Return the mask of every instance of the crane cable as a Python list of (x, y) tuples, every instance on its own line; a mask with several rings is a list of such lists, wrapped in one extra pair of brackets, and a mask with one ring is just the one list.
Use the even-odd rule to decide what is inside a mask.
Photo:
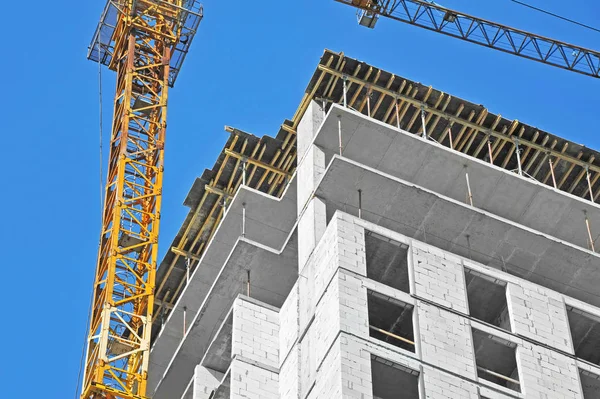
[(509, 0), (515, 3), (534, 10), (554, 17), (565, 21), (585, 28), (596, 32), (600, 33), (600, 29), (593, 27), (577, 21), (573, 20), (543, 9), (539, 8), (523, 2), (516, 0)]
[[(103, 168), (103, 111), (102, 80), (102, 66), (101, 62), (102, 54), (102, 47), (100, 41), (100, 33), (98, 36), (96, 43), (98, 50), (98, 77), (99, 109), (99, 175), (100, 215), (101, 221), (100, 228), (102, 231), (103, 219), (103, 199), (104, 191)], [(81, 351), (77, 381), (75, 389), (74, 399), (78, 399), (78, 393), (81, 382), (84, 358), (85, 357), (87, 337), (87, 329), (85, 329)], [(90, 322), (94, 289), (92, 289), (90, 296), (89, 306), (86, 326), (89, 326)], [(100, 251), (101, 241), (101, 237), (98, 243), (98, 251)]]

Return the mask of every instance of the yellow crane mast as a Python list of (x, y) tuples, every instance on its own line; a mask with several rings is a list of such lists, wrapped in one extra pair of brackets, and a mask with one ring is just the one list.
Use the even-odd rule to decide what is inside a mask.
[(202, 17), (202, 6), (195, 0), (108, 0), (88, 53), (88, 58), (104, 65), (117, 72), (116, 88), (100, 242), (94, 283), (81, 398), (145, 398), (149, 357), (157, 259), (167, 110), (168, 88), (173, 85)]

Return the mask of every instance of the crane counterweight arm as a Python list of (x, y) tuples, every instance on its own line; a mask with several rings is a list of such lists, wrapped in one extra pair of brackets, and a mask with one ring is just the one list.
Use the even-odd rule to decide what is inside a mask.
[(174, 82), (202, 16), (202, 10), (196, 0), (108, 0), (87, 56), (117, 72), (115, 99), (100, 243), (96, 268), (81, 395), (81, 399), (144, 399), (146, 395), (158, 246), (167, 109), (168, 89)]
[(373, 27), (378, 16), (382, 16), (398, 21), (406, 23), (508, 53), (596, 78), (600, 78), (600, 52), (574, 45), (503, 25), (440, 6), (436, 4), (420, 0), (334, 0), (355, 7), (359, 9), (359, 22), (369, 27)]

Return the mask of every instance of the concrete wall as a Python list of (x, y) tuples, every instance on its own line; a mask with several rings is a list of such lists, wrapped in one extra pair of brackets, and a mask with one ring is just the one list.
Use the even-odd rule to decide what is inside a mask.
[(279, 399), (279, 378), (277, 370), (270, 370), (259, 365), (237, 358), (232, 361), (230, 373), (231, 374), (230, 399)]
[[(231, 365), (227, 375), (218, 375), (198, 365), (192, 386), (194, 399), (207, 399), (206, 395), (227, 378), (231, 398), (287, 398), (292, 399), (373, 398), (371, 366), (373, 357), (384, 359), (419, 374), (418, 390), (420, 398), (481, 398), (496, 399), (519, 398), (582, 398), (578, 361), (574, 358), (565, 306), (569, 298), (543, 287), (442, 250), (432, 245), (415, 240), (339, 211), (327, 210), (325, 202), (314, 196), (314, 190), (324, 171), (326, 157), (323, 150), (311, 143), (323, 119), (323, 109), (312, 101), (298, 127), (298, 279), (280, 310), (274, 309), (241, 297), (234, 304), (233, 315)], [(413, 307), (414, 353), (370, 336), (368, 298), (369, 290), (405, 303)], [(474, 328), (517, 346), (515, 353), (522, 392), (514, 391), (478, 377), (472, 333)], [(367, 230), (408, 246), (409, 293), (367, 278), (365, 235)], [(508, 331), (470, 317), (464, 267), (506, 283), (507, 321), (512, 330)], [(600, 374), (600, 367), (586, 365), (589, 370)]]
[[(373, 355), (419, 373), (420, 398), (480, 398), (496, 399), (519, 398), (583, 398), (579, 375), (580, 366), (574, 357), (564, 303), (574, 301), (557, 293), (504, 273), (456, 256), (341, 212), (336, 212), (302, 268), (297, 282), (280, 310), (241, 296), (234, 302), (232, 333), (232, 362), (228, 372), (231, 398), (290, 398), (297, 399), (338, 398), (373, 398), (371, 363)], [(367, 294), (369, 290), (413, 306), (413, 324), (415, 336), (415, 352), (410, 352), (370, 336)], [(472, 327), (515, 345), (521, 393), (478, 378), (471, 333)], [(364, 239), (366, 229), (408, 246), (409, 294), (368, 278)], [(470, 317), (464, 275), (465, 266), (491, 278), (506, 281), (508, 314), (513, 331), (508, 331)], [(198, 365), (192, 387), (194, 399), (205, 399), (225, 379), (223, 375)], [(586, 364), (586, 369), (600, 374), (600, 368)]]
[(279, 310), (245, 297), (240, 296), (235, 301), (233, 307), (232, 350), (232, 362), (230, 367), (231, 383), (230, 389), (231, 399), (244, 398), (279, 398)]
[[(214, 393), (218, 395), (226, 394), (233, 399), (242, 398), (249, 399), (272, 398), (279, 398), (279, 371), (280, 313), (278, 309), (251, 298), (240, 295), (235, 300), (232, 306), (231, 341), (225, 340), (226, 345), (230, 345), (230, 352), (220, 344), (216, 349), (226, 366), (229, 361), (229, 368), (225, 374), (211, 369), (201, 364), (196, 367), (193, 379), (183, 399), (207, 399), (212, 398)], [(222, 330), (216, 334), (228, 334)]]
[(510, 310), (512, 317), (512, 325), (515, 333), (538, 341), (542, 343), (566, 352), (573, 353), (565, 305), (563, 296), (547, 289), (525, 282), (510, 282), (507, 287), (509, 298)]
[[(577, 362), (573, 357), (563, 295), (502, 272), (443, 251), (343, 213), (337, 211), (301, 273), (297, 291), (292, 292), (280, 314), (280, 319), (291, 326), (297, 310), (298, 333), (290, 327), (280, 341), (280, 346), (289, 352), (282, 368), (286, 373), (285, 388), (280, 390), (281, 397), (308, 398), (342, 397), (371, 398), (372, 394), (370, 370), (371, 355), (375, 355), (420, 372), (421, 398), (524, 398), (582, 398)], [(368, 289), (414, 305), (415, 354), (369, 336), (367, 300)], [(412, 291), (408, 294), (367, 278), (364, 242), (365, 229), (409, 245), (409, 268)], [(522, 389), (521, 394), (477, 377), (471, 331), (474, 327), (516, 345), (516, 358)], [(508, 316), (514, 331), (509, 332), (470, 317), (464, 275), (464, 266), (507, 283)], [(296, 348), (289, 349), (292, 339), (297, 339)], [(298, 367), (298, 374), (292, 371), (294, 366)]]
[(465, 290), (463, 269), (460, 258), (452, 254), (443, 251), (435, 247), (415, 241), (413, 241), (411, 247), (412, 261), (414, 265), (415, 283), (414, 293), (420, 297), (434, 302), (447, 308), (453, 309), (463, 313), (468, 313), (468, 309), (467, 298)]
[(253, 362), (275, 369), (279, 368), (279, 314), (278, 310), (268, 308), (267, 305), (249, 301), (249, 298), (239, 297), (235, 300), (233, 307), (232, 352), (232, 357), (240, 357)]

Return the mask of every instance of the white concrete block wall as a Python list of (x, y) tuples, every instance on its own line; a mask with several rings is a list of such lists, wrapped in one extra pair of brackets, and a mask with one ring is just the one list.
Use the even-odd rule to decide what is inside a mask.
[(337, 224), (337, 239), (339, 266), (346, 269), (363, 276), (367, 276), (366, 275), (365, 230), (360, 220), (344, 213), (338, 213), (336, 218), (334, 219)]
[(405, 238), (400, 240), (399, 234), (357, 219), (352, 215), (343, 214), (342, 218), (349, 223), (353, 220), (365, 228), (387, 236), (393, 239), (411, 243), (415, 293), (418, 297), (426, 299), (462, 313), (468, 314), (468, 307), (466, 289), (464, 282), (464, 267), (468, 267), (482, 273), (507, 282), (507, 299), (512, 324), (516, 325), (514, 332), (565, 352), (572, 353), (568, 322), (564, 303), (566, 297), (553, 291), (530, 282), (457, 256), (430, 245)]
[(299, 219), (298, 226), (298, 239), (299, 243), (298, 248), (298, 253), (299, 265), (304, 265), (312, 253), (320, 239), (321, 238), (326, 226), (326, 207), (324, 202), (318, 198), (314, 197), (309, 200)]
[[(534, 284), (461, 258), (420, 242), (410, 240), (414, 274), (414, 289), (417, 296), (461, 313), (468, 314), (468, 307), (464, 276), (463, 264), (485, 274), (490, 274), (508, 282), (508, 299), (512, 324), (516, 326), (515, 333), (565, 352), (571, 352), (570, 334), (562, 295)], [(417, 301), (418, 329), (416, 333), (423, 361), (461, 375), (463, 379), (445, 373), (443, 380), (453, 379), (465, 382), (466, 391), (459, 394), (469, 397), (477, 393), (470, 387), (477, 381), (469, 320), (459, 314), (439, 308), (433, 304)], [(555, 391), (562, 395), (555, 397), (580, 398), (577, 369), (573, 359), (559, 353), (521, 340), (522, 346), (518, 361), (524, 387), (531, 385), (525, 397), (554, 397), (549, 393)], [(563, 363), (562, 375), (553, 375), (552, 366), (547, 367), (537, 359), (538, 380), (533, 379), (535, 364), (530, 353), (549, 352), (545, 356)], [(354, 216), (344, 214), (339, 219), (344, 221), (344, 229), (338, 228), (338, 235), (348, 235), (354, 223), (369, 230), (369, 224), (363, 221), (353, 222)], [(342, 329), (362, 328), (359, 317), (346, 323), (342, 317)], [(501, 398), (508, 397), (483, 385), (481, 389), (490, 391), (487, 397)], [(431, 379), (423, 377), (425, 386), (436, 383)], [(427, 397), (436, 397), (429, 390), (425, 389)], [(382, 229), (373, 227), (373, 231), (382, 234)], [(395, 240), (395, 233), (386, 235)], [(451, 383), (448, 389), (453, 389)], [(343, 241), (343, 237), (337, 239)]]
[(302, 385), (310, 385), (314, 379), (314, 371), (323, 367), (324, 358), (338, 339), (340, 331), (367, 337), (369, 332), (368, 325), (367, 291), (359, 278), (340, 269), (332, 278), (317, 306), (313, 321), (302, 342), (301, 348), (303, 375), (308, 377), (302, 381)]
[(299, 389), (300, 385), (299, 376), (299, 357), (300, 351), (298, 346), (296, 345), (288, 354), (283, 361), (279, 371), (279, 397), (282, 398), (295, 399), (299, 398)]
[[(280, 320), (285, 320), (286, 342), (281, 344), (284, 348), (291, 344), (292, 337), (297, 338), (296, 347), (288, 354), (282, 353), (282, 357), (288, 356), (281, 368), (285, 371), (286, 385), (293, 374), (290, 367), (295, 363), (297, 367), (296, 372), (297, 390), (281, 388), (287, 392), (296, 394), (303, 399), (315, 381), (316, 371), (339, 328), (339, 290), (337, 286), (337, 279), (333, 277), (338, 267), (337, 228), (337, 221), (332, 221), (301, 271), (297, 283), (298, 293), (289, 296), (284, 307), (297, 315), (296, 324), (296, 333), (292, 332), (294, 320), (294, 316), (280, 315)], [(294, 313), (292, 302), (296, 301), (297, 294), (297, 307)]]
[[(299, 333), (302, 337), (299, 347), (299, 360), (300, 398), (304, 397), (315, 383), (317, 371), (324, 363), (324, 357), (330, 350), (341, 328), (357, 334), (368, 336), (368, 325), (366, 291), (357, 277), (343, 272), (335, 274), (340, 266), (366, 274), (364, 250), (364, 230), (361, 226), (335, 217), (330, 222), (323, 236), (302, 271), (298, 280), (299, 324)], [(288, 316), (279, 316), (290, 320), (286, 324), (292, 324), (292, 318)], [(289, 366), (285, 363), (286, 375), (290, 374)], [(292, 304), (283, 306), (290, 310)]]
[[(533, 284), (390, 232), (389, 238), (410, 244), (413, 296), (366, 279), (366, 266), (364, 248), (364, 229), (371, 229), (385, 236), (386, 230), (337, 211), (301, 271), (298, 281), (276, 318), (279, 359), (274, 370), (264, 369), (257, 374), (265, 378), (266, 374), (279, 370), (276, 397), (298, 399), (337, 398), (372, 398), (370, 366), (373, 354), (421, 372), (422, 398), (474, 398), (483, 397), (492, 399), (523, 398), (581, 398), (577, 365), (572, 358), (518, 337), (515, 332), (530, 340), (566, 351), (570, 351), (568, 327), (562, 296)], [(463, 267), (467, 266), (479, 272), (507, 281), (509, 309), (512, 323), (517, 326), (513, 333), (499, 331), (488, 325), (489, 333), (512, 337), (513, 342), (518, 342), (517, 359), (523, 394), (494, 388), (494, 384), (479, 379), (476, 372), (471, 333), (471, 321), (463, 314), (468, 314)], [(369, 336), (368, 324), (367, 287), (415, 305), (414, 325), (418, 352), (412, 353), (385, 344)]]
[(241, 356), (246, 359), (274, 368), (279, 368), (279, 315), (278, 311), (259, 305), (241, 296), (234, 301), (233, 308), (232, 345), (232, 357)]
[(334, 274), (340, 265), (339, 258), (338, 235), (339, 237), (338, 227), (340, 220), (336, 218), (331, 220), (321, 241), (307, 264), (301, 273), (301, 279), (307, 272), (313, 280), (308, 284), (312, 283), (311, 288), (316, 300), (322, 295), (329, 284)]
[(316, 308), (314, 320), (311, 326), (309, 334), (313, 342), (312, 350), (314, 351), (316, 364), (320, 364), (323, 360), (323, 358), (337, 337), (340, 330), (341, 318), (341, 304), (344, 300), (340, 298), (340, 288), (339, 280), (341, 273), (337, 273), (333, 278), (330, 285), (327, 287)]
[[(317, 368), (321, 367), (326, 355), (337, 338), (339, 331), (345, 327), (349, 331), (368, 336), (366, 288), (362, 286), (360, 279), (342, 271), (336, 272), (341, 264), (338, 227), (340, 220), (332, 220), (322, 240), (305, 268), (308, 278), (300, 277), (300, 296), (304, 292), (311, 293), (312, 301), (316, 302), (313, 312), (311, 307), (301, 305), (301, 312), (305, 312), (301, 324), (300, 332), (303, 336), (300, 345), (300, 398), (304, 397), (315, 383)], [(310, 323), (304, 333), (304, 320)]]
[(518, 362), (520, 365), (520, 379), (524, 396), (529, 399), (548, 399), (552, 398), (579, 399), (583, 398), (581, 387), (579, 380), (579, 372), (575, 360), (557, 352), (548, 349), (525, 341), (517, 347)]
[(563, 297), (559, 294), (539, 286), (523, 283), (519, 284), (509, 283), (507, 287), (509, 311), (512, 317), (512, 325), (515, 333), (532, 339), (563, 351), (572, 353), (572, 348), (568, 320)]
[(312, 254), (303, 268), (301, 268), (298, 280), (299, 294), (299, 332), (303, 332), (314, 314), (317, 302), (334, 274), (338, 266), (337, 257), (337, 247), (336, 242), (337, 238), (336, 221), (332, 220)]
[(342, 392), (344, 398), (353, 398), (366, 399), (373, 398), (372, 391), (371, 360), (371, 354), (359, 340), (350, 338), (347, 334), (342, 334), (339, 339), (341, 348), (342, 372)]
[(313, 100), (312, 99), (306, 110), (297, 127), (297, 150), (298, 158), (301, 159), (312, 141), (324, 119), (324, 112), (322, 105)]
[(470, 323), (467, 319), (456, 314), (427, 303), (419, 302), (416, 309), (418, 320), (417, 343), (421, 353), (423, 361), (453, 372), (467, 378), (475, 378), (476, 374)]
[(353, 275), (340, 270), (339, 275), (339, 302), (340, 326), (342, 331), (365, 337), (369, 336), (368, 310), (367, 297), (367, 289), (363, 284), (359, 276)]
[(193, 395), (193, 399), (208, 399), (211, 397), (212, 393), (220, 384), (224, 374), (214, 370), (205, 367), (201, 365), (197, 365), (194, 371), (193, 390), (192, 388)]
[(306, 397), (311, 386), (315, 381), (317, 366), (317, 359), (321, 354), (317, 353), (316, 348), (318, 340), (316, 333), (314, 324), (312, 324), (304, 335), (299, 343), (300, 350), (299, 353), (299, 357), (300, 361), (299, 366), (300, 385), (299, 390), (300, 394), (300, 398)]
[[(314, 385), (311, 388), (308, 399), (317, 399), (342, 398), (342, 363), (339, 336), (325, 355), (324, 359), (317, 371)], [(282, 396), (282, 399), (291, 399), (293, 396)]]
[(264, 368), (240, 359), (233, 359), (230, 369), (231, 376), (230, 389), (230, 399), (279, 399), (279, 378), (278, 373), (273, 370), (269, 370)]
[(282, 364), (298, 338), (299, 322), (298, 305), (298, 282), (296, 282), (281, 308), (279, 314), (279, 365)]
[(300, 161), (297, 172), (298, 189), (297, 208), (298, 215), (300, 215), (310, 198), (318, 182), (325, 171), (325, 156), (324, 152), (314, 145), (308, 146), (308, 148), (304, 157)]
[(413, 263), (415, 286), (415, 294), (420, 297), (432, 301), (450, 309), (454, 309), (462, 313), (468, 313), (468, 308), (463, 267), (460, 258), (456, 256), (429, 245), (414, 241), (411, 247)]

